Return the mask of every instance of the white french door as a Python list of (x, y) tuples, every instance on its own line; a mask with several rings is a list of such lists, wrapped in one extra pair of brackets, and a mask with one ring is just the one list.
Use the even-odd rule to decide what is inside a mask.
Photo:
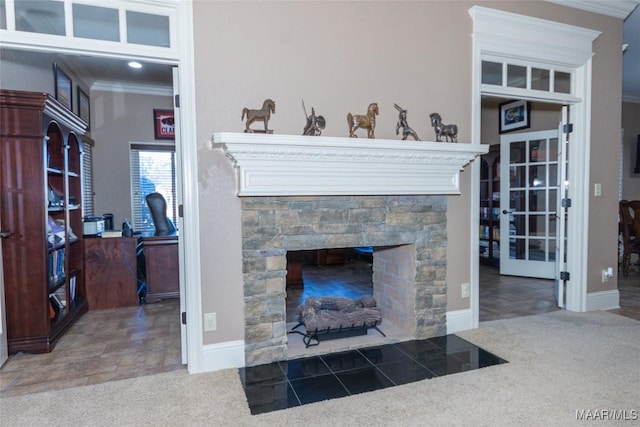
[(558, 160), (558, 130), (549, 130), (505, 135), (501, 135), (500, 198), (500, 274), (549, 279), (556, 279), (557, 235), (557, 220), (559, 177)]

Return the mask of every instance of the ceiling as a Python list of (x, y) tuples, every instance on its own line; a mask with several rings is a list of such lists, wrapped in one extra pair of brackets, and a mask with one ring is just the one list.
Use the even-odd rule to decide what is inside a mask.
[(143, 67), (139, 69), (130, 68), (127, 64), (130, 60), (113, 59), (82, 56), (78, 56), (70, 60), (75, 70), (82, 74), (94, 83), (123, 83), (133, 85), (143, 85), (166, 86), (172, 85), (172, 66), (163, 64), (151, 63), (142, 63)]

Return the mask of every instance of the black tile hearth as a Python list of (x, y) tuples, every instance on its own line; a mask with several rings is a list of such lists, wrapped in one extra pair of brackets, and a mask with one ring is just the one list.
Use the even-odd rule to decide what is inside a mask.
[(241, 368), (239, 372), (252, 415), (289, 408), (310, 403), (362, 393), (450, 374), (506, 363), (505, 360), (455, 335), (448, 335), (424, 340), (416, 340), (343, 352), (279, 362), (251, 367)]

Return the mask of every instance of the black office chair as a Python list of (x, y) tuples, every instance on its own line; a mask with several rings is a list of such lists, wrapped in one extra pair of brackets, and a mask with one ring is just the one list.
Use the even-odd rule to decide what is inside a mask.
[(167, 209), (167, 204), (165, 198), (159, 193), (155, 192), (147, 195), (146, 197), (146, 201), (151, 213), (152, 218), (156, 231), (155, 235), (168, 235), (176, 232), (176, 228), (170, 218), (168, 218), (166, 213)]

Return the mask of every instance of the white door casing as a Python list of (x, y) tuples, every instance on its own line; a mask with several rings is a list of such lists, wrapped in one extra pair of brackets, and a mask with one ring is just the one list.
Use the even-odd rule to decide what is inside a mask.
[[(183, 207), (182, 148), (182, 142), (180, 137), (181, 121), (181, 110), (179, 102), (179, 69), (173, 66), (173, 88), (174, 110), (175, 134), (176, 172), (176, 191), (178, 211), (177, 222), (179, 231), (184, 225), (184, 220), (182, 214)], [(186, 313), (186, 300), (187, 293), (184, 276), (185, 278), (184, 239), (179, 237), (178, 241), (179, 247), (179, 263), (180, 315), (181, 335), (181, 355), (183, 364), (187, 364), (188, 359), (187, 344), (187, 335), (188, 331), (185, 322), (183, 322), (183, 313)]]
[[(592, 42), (599, 36), (600, 32), (578, 27), (477, 6), (469, 8), (473, 23), (473, 46), (472, 143), (481, 144), (481, 97), (487, 95), (513, 99), (535, 100), (572, 106), (570, 119), (573, 124), (573, 141), (579, 141), (572, 153), (570, 173), (570, 196), (573, 200), (573, 207), (569, 211), (568, 250), (567, 268), (571, 273), (571, 279), (568, 283), (566, 308), (572, 311), (586, 311), (586, 286), (588, 238), (588, 208), (589, 202), (588, 191), (590, 140)], [(571, 73), (571, 93), (559, 93), (532, 89), (529, 84), (525, 88), (485, 84), (482, 80), (483, 59), (494, 61), (503, 61), (505, 65), (511, 61), (520, 65), (535, 64), (544, 69), (554, 68)], [(479, 226), (479, 164), (475, 161), (472, 165), (472, 196), (470, 217), (472, 234), (471, 243), (471, 328), (479, 327)]]

